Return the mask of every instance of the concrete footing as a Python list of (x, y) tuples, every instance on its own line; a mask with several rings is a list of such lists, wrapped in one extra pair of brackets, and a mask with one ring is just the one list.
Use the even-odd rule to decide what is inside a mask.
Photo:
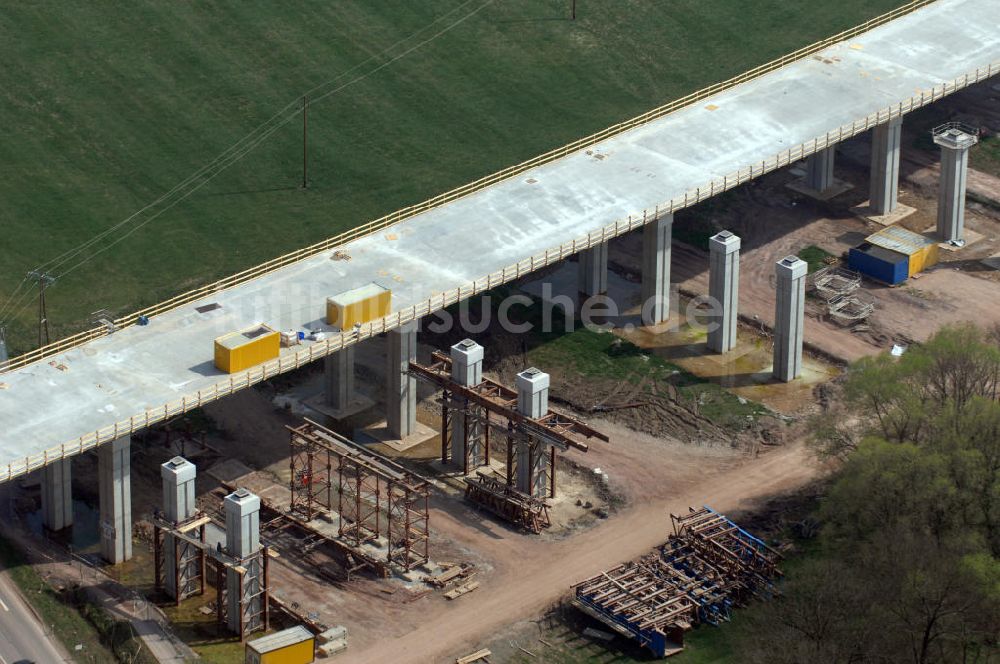
[(72, 525), (73, 519), (71, 480), (71, 457), (47, 464), (40, 472), (41, 479), (42, 524), (51, 531), (58, 531)]
[(774, 359), (773, 376), (779, 380), (788, 382), (798, 377), (802, 370), (802, 353), (804, 334), (805, 286), (808, 264), (795, 256), (787, 256), (776, 263), (775, 271), (776, 279), (776, 307), (774, 333)]
[(100, 548), (102, 557), (109, 563), (116, 564), (129, 560), (132, 556), (132, 527), (130, 471), (130, 436), (124, 436), (111, 442), (102, 444), (98, 448), (98, 469), (100, 528)]
[(960, 246), (964, 241), (964, 223), (968, 161), (968, 150), (979, 141), (975, 134), (957, 127), (951, 127), (934, 133), (934, 141), (941, 147), (940, 181), (937, 220), (937, 234), (943, 241)]
[(873, 129), (872, 134), (871, 161), (871, 183), (869, 207), (872, 215), (888, 215), (896, 209), (898, 201), (898, 188), (899, 182), (902, 117), (897, 117)]
[(388, 353), (386, 391), (387, 424), (388, 434), (396, 438), (403, 439), (415, 432), (416, 426), (416, 407), (417, 387), (416, 380), (409, 373), (409, 362), (416, 358), (417, 334), (417, 322), (410, 322), (387, 333)]
[(579, 253), (578, 278), (578, 290), (581, 295), (590, 296), (606, 293), (608, 285), (607, 280), (608, 248), (608, 242), (603, 242)]
[(671, 252), (673, 215), (667, 215), (644, 224), (643, 229), (641, 303), (641, 317), (644, 325), (657, 325), (669, 319), (669, 312)]
[(720, 315), (714, 319), (708, 333), (708, 348), (718, 353), (725, 353), (736, 345), (737, 331), (739, 277), (741, 239), (729, 231), (722, 231), (709, 239), (710, 257), (709, 291), (713, 306), (718, 308)]

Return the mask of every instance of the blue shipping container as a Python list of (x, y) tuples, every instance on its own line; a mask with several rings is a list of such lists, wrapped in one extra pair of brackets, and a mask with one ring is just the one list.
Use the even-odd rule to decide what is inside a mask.
[(891, 285), (895, 285), (903, 282), (908, 278), (909, 270), (909, 259), (906, 255), (865, 242), (850, 250), (848, 260), (849, 266), (864, 275), (881, 282)]

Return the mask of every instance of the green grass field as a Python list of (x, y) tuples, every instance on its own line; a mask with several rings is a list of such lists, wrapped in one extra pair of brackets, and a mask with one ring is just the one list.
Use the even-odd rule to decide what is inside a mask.
[[(577, 21), (567, 21), (569, 0), (497, 0), (459, 26), (362, 81), (313, 105), (310, 115), (310, 188), (301, 191), (301, 126), (297, 119), (181, 204), (59, 280), (49, 294), (49, 312), (57, 337), (84, 327), (89, 313), (102, 307), (121, 314), (294, 249), (560, 145), (851, 26), (900, 4), (900, 0), (787, 1), (691, 0), (580, 0)], [(153, 201), (310, 87), (337, 76), (462, 4), (457, 0), (309, 3), (303, 2), (133, 3), (48, 1), (7, 5), (0, 14), (0, 120), (5, 134), (0, 146), (0, 230), (0, 307), (28, 270), (52, 259)], [(8, 331), (13, 350), (23, 351), (34, 344), (35, 312), (29, 300)], [(399, 53), (479, 5), (478, 0), (392, 52)], [(58, 275), (73, 267), (75, 261), (52, 271)]]

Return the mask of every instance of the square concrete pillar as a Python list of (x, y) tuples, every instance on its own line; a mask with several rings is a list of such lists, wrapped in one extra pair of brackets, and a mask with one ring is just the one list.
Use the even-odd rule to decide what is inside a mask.
[(894, 211), (898, 204), (898, 193), (902, 121), (902, 117), (897, 117), (874, 128), (872, 134), (871, 159), (871, 177), (870, 208), (872, 213), (878, 215), (886, 215)]
[(821, 193), (825, 192), (832, 188), (834, 181), (835, 146), (830, 146), (809, 156), (806, 161), (806, 186), (815, 191)]
[[(517, 465), (516, 488), (520, 491), (529, 495), (544, 496), (546, 491), (548, 472), (548, 455), (544, 446), (537, 440), (528, 440), (520, 436), (517, 440)], [(518, 411), (526, 417), (537, 419), (548, 413), (548, 393), (550, 382), (549, 375), (536, 368), (532, 367), (516, 375), (516, 386), (518, 394)]]
[(708, 335), (708, 347), (718, 353), (724, 353), (736, 346), (737, 332), (738, 299), (741, 238), (728, 231), (723, 231), (710, 238), (710, 273), (709, 289), (713, 307), (717, 307), (721, 314), (713, 320)]
[(355, 346), (348, 346), (324, 358), (325, 380), (325, 404), (337, 411), (346, 411), (350, 406), (354, 397), (355, 363)]
[(645, 223), (643, 230), (641, 300), (641, 317), (644, 325), (656, 325), (669, 319), (671, 251), (673, 214)]
[(607, 293), (607, 285), (608, 242), (603, 242), (579, 253), (578, 276), (578, 291), (585, 296), (590, 296)]
[(131, 506), (130, 465), (130, 436), (124, 436), (113, 441), (101, 444), (98, 448), (98, 466), (100, 529), (100, 546), (102, 557), (111, 564), (118, 564), (132, 558), (132, 529)]
[(941, 148), (940, 182), (937, 221), (937, 233), (942, 240), (959, 246), (964, 244), (964, 220), (969, 149), (978, 142), (978, 137), (973, 129), (950, 123), (933, 131), (933, 139)]
[[(258, 619), (249, 619), (249, 615), (256, 615), (261, 608), (263, 583), (261, 557), (256, 555), (260, 550), (260, 498), (243, 487), (224, 498), (224, 508), (226, 523), (226, 550), (229, 555), (239, 560), (244, 571), (242, 578), (235, 569), (227, 569), (227, 627), (234, 632), (239, 634), (241, 623), (249, 632), (259, 628), (262, 622)], [(244, 601), (242, 622), (240, 611), (240, 599)]]
[(387, 333), (388, 349), (388, 360), (386, 390), (387, 424), (389, 435), (401, 439), (415, 432), (416, 425), (416, 403), (417, 389), (416, 380), (409, 373), (409, 363), (416, 358), (417, 334), (417, 322), (411, 322)]
[(774, 336), (774, 360), (773, 375), (781, 381), (788, 382), (801, 375), (804, 331), (805, 286), (808, 264), (795, 256), (787, 256), (776, 263), (775, 269), (776, 279), (776, 306)]
[[(164, 519), (175, 526), (186, 521), (194, 516), (197, 510), (195, 488), (196, 466), (182, 457), (177, 456), (161, 465), (161, 473), (163, 497), (162, 502)], [(164, 554), (164, 588), (167, 595), (172, 598), (185, 597), (195, 590), (192, 583), (199, 572), (199, 553), (196, 548), (176, 538), (172, 535), (166, 534), (163, 542)]]
[(52, 531), (59, 531), (73, 524), (72, 492), (71, 487), (71, 458), (67, 458), (51, 462), (40, 471), (41, 475), (42, 522), (45, 527)]
[[(466, 460), (475, 467), (485, 462), (481, 426), (479, 422), (462, 412), (454, 412), (451, 421), (452, 426), (451, 453), (452, 462), (461, 468), (465, 467)], [(452, 378), (462, 386), (471, 387), (479, 385), (482, 381), (482, 370), (484, 355), (483, 347), (469, 338), (451, 346)], [(460, 399), (466, 411), (469, 407), (468, 401), (456, 396), (456, 400)]]

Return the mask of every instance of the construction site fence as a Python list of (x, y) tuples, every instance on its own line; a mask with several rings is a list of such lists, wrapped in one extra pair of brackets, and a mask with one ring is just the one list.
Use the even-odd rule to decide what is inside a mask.
[[(913, 0), (905, 5), (837, 34), (758, 66), (726, 80), (706, 87), (637, 116), (513, 166), (504, 169), (416, 204), (406, 207), (314, 244), (270, 260), (217, 281), (175, 296), (157, 304), (113, 320), (113, 330), (120, 330), (135, 324), (141, 316), (147, 318), (164, 313), (217, 292), (240, 285), (301, 260), (360, 238), (374, 234), (407, 219), (523, 173), (638, 127), (736, 86), (752, 80), (846, 40), (850, 39), (932, 3), (937, 0)], [(4, 370), (9, 371), (71, 349), (111, 333), (109, 326), (101, 325), (64, 338), (11, 359)]]
[(713, 180), (638, 215), (631, 215), (586, 235), (539, 253), (452, 290), (442, 293), (354, 330), (338, 334), (296, 350), (288, 349), (278, 358), (226, 378), (207, 388), (84, 435), (77, 439), (7, 464), (6, 473), (0, 472), (0, 483), (25, 474), (58, 460), (82, 453), (99, 445), (179, 415), (288, 371), (294, 370), (359, 342), (416, 321), (435, 312), (551, 265), (587, 249), (639, 228), (655, 219), (666, 216), (802, 159), (999, 73), (1000, 61), (947, 83), (941, 84), (899, 103), (837, 128), (822, 136), (784, 151), (775, 156)]

